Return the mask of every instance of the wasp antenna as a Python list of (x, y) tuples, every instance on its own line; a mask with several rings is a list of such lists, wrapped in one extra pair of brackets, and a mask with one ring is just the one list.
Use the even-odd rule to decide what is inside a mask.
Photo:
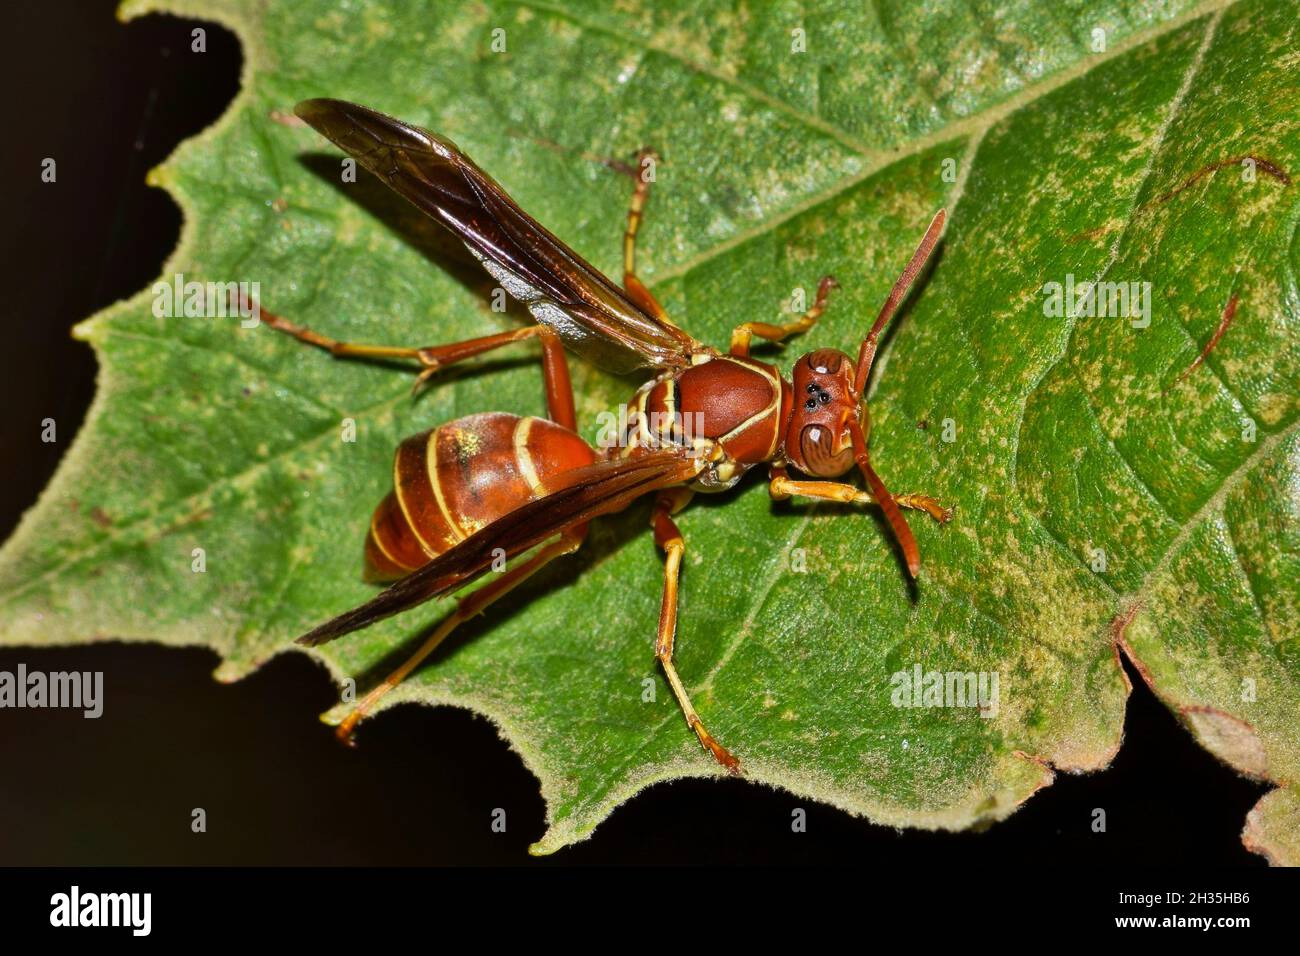
[(872, 495), (880, 506), (903, 553), (910, 575), (914, 579), (919, 575), (920, 567), (919, 550), (910, 528), (897, 503), (881, 479), (871, 467), (864, 433), (859, 422), (851, 419), (849, 424), (856, 461)]
[(864, 395), (870, 370), (874, 360), (879, 335), (898, 309), (912, 283), (931, 255), (946, 222), (946, 210), (941, 208), (936, 214), (908, 264), (896, 281), (882, 307), (873, 326), (861, 346), (855, 376), (854, 386), (859, 395)]

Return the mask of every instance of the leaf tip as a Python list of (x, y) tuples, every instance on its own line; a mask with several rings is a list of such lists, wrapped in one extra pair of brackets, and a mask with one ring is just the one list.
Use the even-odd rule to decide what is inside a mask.
[(74, 340), (85, 342), (92, 345), (97, 345), (102, 340), (100, 315), (97, 314), (78, 323), (71, 330), (71, 335)]
[(166, 188), (174, 182), (174, 177), (169, 168), (165, 164), (161, 164), (152, 168), (146, 173), (145, 180), (146, 185), (157, 188)]

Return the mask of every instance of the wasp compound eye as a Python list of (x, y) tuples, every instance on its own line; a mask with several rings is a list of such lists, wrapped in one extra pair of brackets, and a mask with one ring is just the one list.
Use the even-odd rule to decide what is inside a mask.
[(829, 427), (813, 424), (804, 428), (800, 435), (800, 450), (809, 473), (817, 477), (829, 478), (841, 475), (853, 465), (854, 457), (851, 447), (840, 449), (837, 437)]

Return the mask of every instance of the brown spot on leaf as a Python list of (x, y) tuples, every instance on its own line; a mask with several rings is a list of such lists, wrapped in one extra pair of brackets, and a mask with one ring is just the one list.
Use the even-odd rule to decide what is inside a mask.
[(1103, 237), (1119, 228), (1120, 224), (1119, 220), (1115, 220), (1102, 225), (1070, 236), (1066, 241), (1072, 244), (1084, 241), (1094, 241)]
[(1055, 771), (1051, 763), (1045, 758), (1019, 750), (1012, 750), (1013, 756), (1030, 761), (1042, 767), (1050, 774), (1054, 777)]
[[(1134, 211), (1132, 219), (1136, 220), (1150, 213), (1157, 207), (1166, 203), (1186, 190), (1199, 181), (1217, 170), (1236, 165), (1247, 159), (1254, 161), (1256, 169), (1288, 187), (1293, 183), (1290, 175), (1278, 165), (1264, 158), (1251, 154), (1244, 154), (1231, 157), (1203, 166), (1184, 179), (1179, 185), (1147, 202)], [(1125, 225), (1124, 221), (1116, 219), (1097, 227), (1077, 233), (1067, 238), (1066, 242), (1073, 244), (1083, 241), (1095, 241)]]
[(1195, 370), (1205, 359), (1227, 330), (1235, 315), (1239, 295), (1234, 293), (1230, 298), (1222, 314), (1220, 322), (1214, 333), (1195, 360), (1180, 374), (1173, 384), (1178, 384)]
[(1126, 612), (1116, 616), (1111, 623), (1111, 644), (1117, 667), (1123, 677), (1127, 690), (1132, 691), (1132, 684), (1119, 659), (1121, 650), (1151, 690), (1155, 693), (1155, 686), (1149, 671), (1133, 652), (1125, 637), (1126, 630), (1142, 606), (1140, 601), (1132, 603)]
[(1290, 186), (1292, 182), (1291, 177), (1281, 168), (1267, 159), (1250, 154), (1245, 154), (1225, 159), (1202, 167), (1183, 180), (1177, 187), (1155, 198), (1148, 205), (1160, 205), (1180, 194), (1201, 179), (1222, 168), (1238, 165), (1248, 159), (1254, 161), (1256, 169), (1277, 180), (1285, 186)]
[(292, 128), (304, 128), (307, 126), (306, 122), (291, 112), (287, 113), (280, 110), (276, 109), (269, 112), (269, 117), (272, 121), (284, 126)]

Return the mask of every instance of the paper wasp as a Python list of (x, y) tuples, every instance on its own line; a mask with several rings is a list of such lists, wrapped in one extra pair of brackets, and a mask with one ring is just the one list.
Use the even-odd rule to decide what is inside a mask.
[[(450, 594), (482, 576), (503, 555), (510, 563), (494, 580), (467, 595), (408, 660), (367, 695), (337, 729), (344, 741), (379, 698), (400, 682), (455, 629), (550, 562), (582, 545), (591, 518), (623, 510), (642, 495), (655, 494), (651, 520), (656, 544), (666, 555), (655, 652), (690, 727), (719, 763), (735, 773), (740, 762), (705, 729), (674, 667), (678, 582), (685, 544), (674, 518), (695, 493), (730, 489), (752, 466), (767, 464), (773, 499), (797, 496), (880, 506), (899, 543), (911, 576), (919, 573), (919, 551), (899, 506), (922, 510), (944, 523), (951, 513), (925, 494), (891, 495), (869, 462), (864, 395), (880, 335), (938, 241), (946, 216), (940, 209), (884, 303), (855, 360), (838, 350), (816, 349), (799, 359), (788, 382), (775, 367), (749, 356), (754, 336), (774, 343), (813, 327), (837, 283), (825, 276), (809, 311), (787, 323), (744, 322), (735, 328), (727, 353), (698, 342), (674, 324), (635, 272), (635, 242), (650, 184), (638, 176), (624, 232), (624, 284), (619, 288), (534, 220), (449, 140), (369, 109), (337, 100), (313, 99), (297, 104), (296, 114), (458, 238), (510, 295), (525, 305), (537, 324), (458, 343), (420, 348), (361, 345), (330, 339), (262, 310), (262, 319), (274, 328), (340, 356), (414, 360), (420, 367), (417, 386), (448, 365), (532, 337), (541, 343), (548, 418), (489, 413), (467, 416), (404, 440), (396, 453), (393, 489), (374, 511), (365, 549), (368, 576), (392, 584), (369, 601), (303, 634), (297, 643), (318, 646), (428, 600)], [(648, 367), (655, 374), (632, 398), (636, 414), (615, 448), (595, 449), (576, 433), (574, 402), (563, 346), (617, 374)], [(868, 490), (833, 480), (858, 466)], [(817, 480), (794, 480), (786, 472), (791, 467)]]

